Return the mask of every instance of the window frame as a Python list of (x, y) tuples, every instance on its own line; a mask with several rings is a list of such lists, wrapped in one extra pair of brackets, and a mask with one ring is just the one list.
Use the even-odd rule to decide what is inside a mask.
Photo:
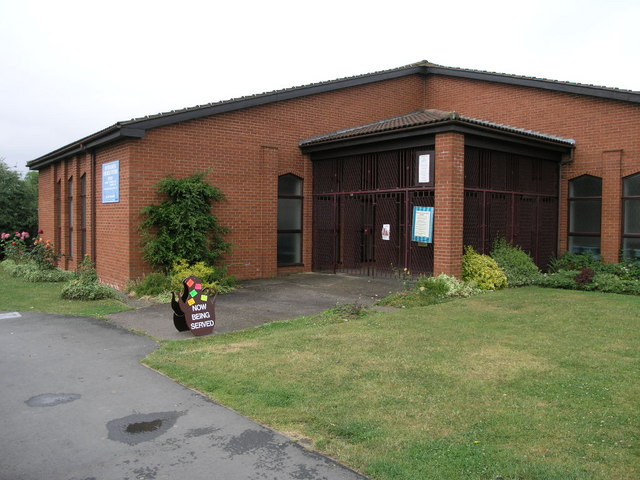
[[(303, 266), (303, 241), (304, 219), (304, 179), (292, 173), (289, 173), (278, 176), (278, 202), (277, 249), (277, 267), (284, 267)], [(281, 229), (279, 223), (280, 219), (279, 204), (281, 199), (287, 199), (298, 200), (300, 203), (300, 217), (299, 221), (300, 227), (299, 229)], [(285, 263), (281, 261), (280, 248), (280, 234), (299, 234), (299, 247), (300, 257), (298, 262)], [(292, 177), (299, 181), (300, 191), (300, 195), (281, 194), (281, 189), (280, 180), (286, 177)]]
[(67, 216), (68, 232), (68, 236), (67, 243), (68, 247), (67, 258), (72, 259), (74, 255), (74, 243), (73, 239), (74, 225), (74, 201), (73, 188), (74, 184), (73, 177), (72, 175), (68, 180), (68, 190), (67, 194), (68, 208)]
[(626, 212), (627, 200), (636, 200), (640, 201), (640, 195), (626, 195), (626, 182), (635, 177), (640, 177), (640, 172), (623, 177), (622, 193), (623, 191), (622, 200), (622, 207), (621, 211), (622, 215), (621, 224), (622, 227), (621, 232), (621, 251), (623, 259), (640, 259), (640, 257), (636, 256), (631, 257), (626, 255), (626, 250), (630, 250), (624, 248), (626, 238), (633, 238), (640, 239), (640, 233), (625, 233), (627, 229), (626, 220), (627, 219)]
[[(567, 250), (573, 253), (587, 253), (585, 252), (576, 252), (572, 250), (571, 243), (572, 238), (596, 238), (599, 240), (598, 253), (592, 252), (597, 257), (601, 256), (602, 242), (602, 192), (603, 178), (598, 176), (585, 174), (577, 177), (573, 178), (568, 181), (568, 201), (567, 246)], [(573, 205), (585, 201), (598, 201), (600, 208), (599, 231), (595, 232), (577, 231), (572, 231), (572, 213), (574, 210)], [(572, 196), (572, 183), (586, 177), (591, 177), (600, 181), (600, 195), (580, 196)], [(585, 247), (589, 249), (594, 247)]]

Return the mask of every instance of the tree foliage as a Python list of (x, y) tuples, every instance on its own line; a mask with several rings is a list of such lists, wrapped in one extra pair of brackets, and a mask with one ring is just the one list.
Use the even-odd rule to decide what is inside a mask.
[(146, 217), (141, 224), (144, 241), (144, 258), (155, 268), (168, 272), (176, 261), (184, 259), (193, 264), (202, 261), (211, 265), (217, 264), (231, 245), (222, 239), (228, 229), (220, 225), (211, 211), (212, 203), (223, 200), (224, 196), (220, 189), (211, 185), (204, 180), (205, 172), (182, 179), (166, 178), (157, 185), (158, 191), (169, 197), (159, 205), (152, 205), (144, 208), (142, 212)]
[(29, 172), (23, 179), (18, 172), (13, 170), (5, 163), (4, 159), (0, 158), (0, 232), (12, 233), (25, 231), (29, 232), (32, 237), (36, 236), (38, 229), (38, 172)]

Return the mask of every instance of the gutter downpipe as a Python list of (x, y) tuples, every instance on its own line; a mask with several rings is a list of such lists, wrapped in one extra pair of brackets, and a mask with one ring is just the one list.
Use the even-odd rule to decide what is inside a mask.
[(97, 263), (97, 253), (96, 248), (97, 244), (96, 235), (96, 226), (97, 222), (96, 215), (97, 191), (96, 184), (97, 186), (96, 177), (96, 154), (95, 149), (91, 149), (91, 192), (92, 196), (91, 207), (91, 238), (92, 260), (95, 266)]
[[(557, 229), (558, 233), (557, 240), (557, 250), (556, 257), (560, 256), (561, 244), (560, 232), (561, 222), (561, 214), (563, 206), (560, 193), (561, 193), (563, 187), (562, 180), (562, 170), (564, 166), (574, 163), (575, 142), (573, 146), (570, 150), (568, 160), (560, 162), (559, 166), (558, 175), (559, 195), (557, 221)], [(569, 227), (567, 224), (567, 236), (569, 231)], [(567, 200), (569, 196), (569, 192), (567, 190)]]

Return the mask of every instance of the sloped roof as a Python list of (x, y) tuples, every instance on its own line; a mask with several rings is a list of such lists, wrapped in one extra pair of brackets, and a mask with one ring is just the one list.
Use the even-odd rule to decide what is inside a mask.
[(614, 88), (499, 73), (442, 66), (424, 60), (397, 68), (300, 86), (191, 107), (118, 122), (113, 125), (33, 160), (26, 164), (32, 169), (36, 169), (86, 150), (125, 138), (141, 138), (146, 134), (146, 130), (190, 120), (296, 98), (412, 75), (442, 75), (565, 92), (635, 103), (640, 103), (640, 91), (623, 90)]
[(453, 122), (479, 126), (546, 141), (571, 146), (576, 145), (574, 140), (515, 127), (479, 119), (464, 116), (454, 112), (431, 109), (423, 109), (406, 114), (355, 127), (340, 130), (302, 140), (299, 145), (305, 147), (334, 142), (351, 138), (378, 135), (399, 130), (406, 130), (416, 127), (430, 126), (447, 122)]

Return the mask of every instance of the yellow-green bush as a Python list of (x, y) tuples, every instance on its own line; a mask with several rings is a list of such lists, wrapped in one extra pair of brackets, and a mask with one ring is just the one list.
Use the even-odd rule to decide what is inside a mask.
[(183, 280), (190, 276), (195, 276), (199, 278), (203, 281), (203, 288), (208, 288), (213, 292), (218, 292), (219, 288), (218, 283), (215, 279), (216, 271), (215, 267), (208, 265), (203, 262), (197, 262), (191, 266), (187, 260), (181, 259), (173, 264), (171, 275), (171, 290), (177, 293), (181, 294), (183, 289)]
[(465, 281), (475, 281), (479, 289), (486, 290), (494, 290), (503, 288), (507, 286), (507, 278), (505, 274), (498, 265), (496, 261), (487, 255), (480, 254), (474, 250), (472, 246), (467, 246), (463, 257), (462, 268), (462, 276)]

